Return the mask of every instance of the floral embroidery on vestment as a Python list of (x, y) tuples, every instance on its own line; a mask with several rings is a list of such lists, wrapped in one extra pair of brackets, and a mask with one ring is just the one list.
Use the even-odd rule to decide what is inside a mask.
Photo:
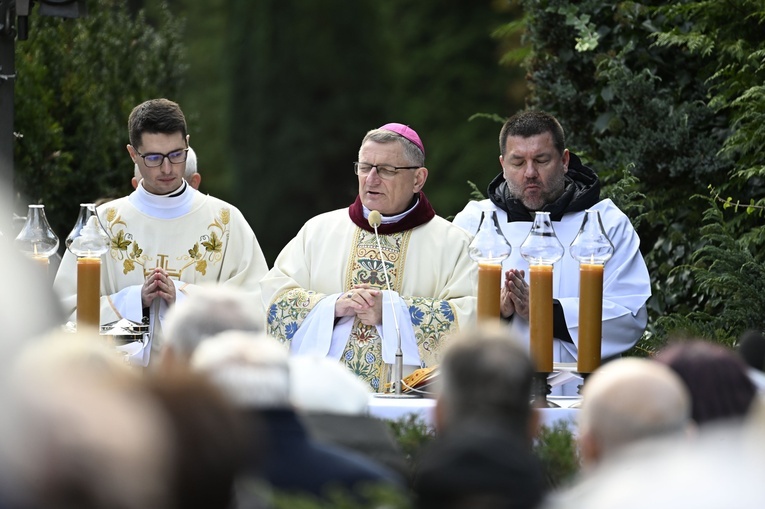
[[(381, 290), (386, 289), (383, 262), (393, 290), (399, 294), (408, 307), (423, 366), (435, 365), (440, 362), (439, 353), (442, 337), (456, 330), (457, 326), (453, 309), (448, 301), (423, 297), (406, 296), (401, 294), (407, 253), (412, 230), (379, 236), (385, 262), (381, 260), (374, 234), (357, 228), (347, 265), (344, 288), (337, 291), (347, 291), (357, 285), (365, 284)], [(367, 382), (374, 391), (382, 392), (390, 370), (384, 363), (382, 357), (382, 342), (376, 327), (364, 324), (356, 317), (341, 360), (358, 377)], [(267, 311), (267, 323), (268, 333), (284, 342), (289, 341), (313, 308), (325, 295), (295, 287), (283, 293), (276, 298)]]
[[(180, 263), (180, 267), (168, 271), (169, 275), (179, 279), (184, 270), (194, 265), (195, 271), (205, 276), (209, 265), (217, 265), (222, 261), (230, 234), (230, 209), (226, 207), (220, 209), (207, 228), (207, 231), (201, 234), (197, 242), (187, 250), (185, 254), (174, 258)], [(129, 226), (122, 218), (115, 207), (110, 207), (106, 209), (107, 232), (110, 237), (110, 255), (116, 262), (122, 262), (123, 272), (126, 275), (140, 266), (145, 274), (156, 266), (160, 266), (167, 269), (169, 255), (164, 253), (156, 253), (154, 257), (145, 253), (139, 242), (130, 231)], [(156, 262), (155, 266), (151, 266), (150, 262)]]

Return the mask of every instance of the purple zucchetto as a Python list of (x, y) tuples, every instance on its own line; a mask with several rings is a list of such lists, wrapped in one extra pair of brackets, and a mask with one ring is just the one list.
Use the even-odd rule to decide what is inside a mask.
[(416, 132), (408, 126), (398, 123), (389, 123), (380, 127), (379, 129), (392, 131), (402, 136), (413, 143), (422, 151), (423, 155), (425, 155), (424, 147), (420, 138)]

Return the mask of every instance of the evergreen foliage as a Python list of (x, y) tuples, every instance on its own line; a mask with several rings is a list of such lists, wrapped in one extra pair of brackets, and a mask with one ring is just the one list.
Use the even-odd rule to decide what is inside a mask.
[(576, 438), (566, 422), (557, 421), (552, 427), (541, 426), (534, 445), (534, 453), (541, 462), (543, 467), (547, 489), (551, 491), (563, 488), (574, 480), (580, 469), (580, 462)]
[(228, 43), (232, 77), (230, 149), (237, 184), (235, 200), (250, 222), (270, 263), (310, 216), (349, 205), (355, 197), (359, 186), (350, 164), (356, 159), (361, 139), (368, 130), (393, 121), (412, 125), (423, 139), (430, 176), (424, 189), (437, 212), (444, 217), (457, 212), (465, 205), (465, 180), (486, 181), (498, 171), (495, 125), (481, 121), (467, 122), (475, 111), (511, 110), (507, 84), (517, 69), (498, 69), (497, 43), (489, 36), (492, 30), (510, 17), (506, 7), (500, 9), (490, 0), (476, 2), (423, 0), (418, 2), (395, 0), (380, 3), (307, 0), (260, 1), (234, 0), (230, 4)]
[(337, 489), (329, 491), (328, 500), (324, 501), (305, 495), (275, 493), (271, 502), (273, 509), (377, 509), (381, 508), (392, 509), (409, 509), (413, 506), (408, 498), (407, 494), (386, 486), (368, 486), (360, 489), (366, 500), (361, 500), (346, 491)]
[[(567, 422), (557, 422), (551, 427), (541, 425), (533, 445), (533, 452), (540, 461), (544, 470), (547, 488), (551, 490), (562, 487), (569, 483), (579, 471), (580, 463), (576, 439)], [(412, 414), (395, 421), (387, 421), (394, 435), (409, 464), (412, 474), (416, 475), (418, 461), (422, 451), (435, 437), (435, 431), (426, 425), (418, 416)]]
[(130, 191), (133, 166), (126, 152), (128, 115), (134, 106), (144, 100), (155, 97), (172, 97), (180, 87), (185, 66), (180, 38), (183, 22), (163, 7), (154, 27), (141, 13), (132, 18), (121, 1), (114, 0), (95, 0), (89, 4), (88, 16), (78, 19), (67, 19), (39, 16), (36, 8), (30, 17), (29, 39), (16, 44), (17, 78), (15, 102), (15, 129), (20, 135), (15, 144), (15, 188), (21, 196), (20, 203), (44, 203), (49, 222), (61, 239), (67, 236), (76, 219), (80, 203), (124, 195)]
[(422, 449), (434, 439), (435, 435), (435, 430), (424, 423), (420, 417), (414, 414), (410, 414), (396, 421), (387, 421), (394, 436), (406, 460), (412, 478), (416, 475), (418, 463)]
[[(765, 270), (765, 223), (762, 212), (765, 201), (765, 87), (765, 3), (751, 0), (733, 0), (726, 2), (691, 1), (665, 6), (657, 10), (669, 18), (686, 20), (686, 30), (675, 27), (656, 35), (657, 46), (684, 49), (695, 57), (708, 62), (702, 75), (709, 88), (710, 99), (707, 104), (712, 111), (724, 113), (728, 117), (727, 134), (718, 156), (734, 162), (728, 178), (712, 189), (710, 198), (702, 201), (706, 206), (701, 234), (704, 244), (692, 256), (690, 269), (696, 283), (696, 290), (703, 295), (703, 305), (680, 317), (671, 316), (660, 326), (687, 330), (695, 327), (697, 335), (731, 345), (745, 329), (765, 330), (763, 287)], [(744, 202), (746, 207), (733, 206), (731, 197), (721, 200), (721, 192), (737, 194), (736, 204)]]
[[(663, 2), (656, 0), (640, 2), (551, 0), (547, 2), (520, 0), (526, 20), (523, 38), (527, 52), (515, 51), (510, 59), (524, 58), (532, 88), (531, 105), (554, 113), (564, 125), (573, 151), (585, 154), (604, 182), (617, 182), (627, 168), (635, 180), (625, 183), (630, 190), (616, 201), (635, 221), (651, 276), (654, 297), (649, 302), (649, 327), (636, 352), (649, 353), (662, 346), (677, 326), (688, 330), (692, 323), (706, 324), (692, 331), (728, 344), (764, 312), (755, 285), (738, 285), (739, 296), (730, 300), (740, 270), (723, 275), (718, 272), (746, 266), (751, 274), (762, 267), (762, 215), (757, 213), (763, 203), (763, 122), (765, 110), (763, 42), (765, 38), (765, 5), (752, 0)], [(736, 214), (734, 206), (715, 215), (708, 200), (692, 200), (692, 196), (705, 193), (709, 186), (726, 197), (725, 204), (744, 203)], [(725, 258), (727, 262), (710, 263), (715, 256)], [(603, 192), (619, 192), (620, 184)]]

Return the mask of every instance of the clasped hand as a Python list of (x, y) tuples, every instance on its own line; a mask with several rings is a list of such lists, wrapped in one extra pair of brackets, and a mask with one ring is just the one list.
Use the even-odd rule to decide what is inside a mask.
[(175, 303), (176, 297), (174, 284), (164, 269), (157, 267), (153, 271), (146, 279), (141, 290), (142, 305), (144, 308), (149, 307), (156, 298), (162, 298), (169, 306)]
[(511, 269), (505, 272), (505, 280), (501, 292), (500, 310), (503, 317), (508, 318), (515, 314), (527, 320), (529, 317), (529, 286), (524, 279), (525, 275), (525, 271), (515, 269)]
[(335, 317), (352, 316), (357, 316), (363, 324), (371, 326), (382, 324), (382, 292), (366, 284), (356, 285), (350, 290), (337, 299), (335, 307)]

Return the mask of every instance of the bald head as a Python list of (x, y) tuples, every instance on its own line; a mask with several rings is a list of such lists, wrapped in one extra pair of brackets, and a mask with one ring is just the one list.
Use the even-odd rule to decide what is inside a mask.
[(672, 370), (653, 360), (634, 358), (625, 358), (608, 363), (596, 371), (588, 380), (584, 387), (580, 424), (580, 442), (583, 462), (593, 464), (625, 445), (647, 438), (664, 436), (683, 432), (689, 424), (691, 407), (689, 394), (682, 381)]

